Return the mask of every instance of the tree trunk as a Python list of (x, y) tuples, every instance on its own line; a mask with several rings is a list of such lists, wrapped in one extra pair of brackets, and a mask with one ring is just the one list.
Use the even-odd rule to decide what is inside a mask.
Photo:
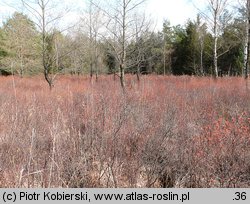
[(214, 48), (213, 52), (214, 58), (213, 62), (214, 60), (214, 65), (215, 77), (218, 77), (218, 57), (217, 53), (218, 41), (218, 32), (217, 13), (215, 13), (214, 22), (214, 46), (213, 50)]
[(200, 72), (202, 76), (204, 76), (204, 72), (203, 61), (203, 53), (204, 51), (203, 42), (200, 41)]
[(50, 90), (52, 90), (53, 86), (53, 79), (49, 77), (49, 72), (47, 68), (45, 68), (44, 71), (44, 75), (45, 79), (47, 82), (49, 86)]
[(163, 74), (165, 77), (166, 73), (166, 46), (165, 33), (164, 34), (164, 43), (163, 56), (163, 66), (164, 64)]
[(203, 62), (203, 51), (201, 51), (200, 56), (200, 71), (202, 76), (204, 76)]
[(46, 57), (47, 59), (47, 49), (46, 34), (47, 36), (46, 30), (45, 13), (45, 8), (44, 1), (41, 1), (41, 9), (42, 15), (41, 13), (42, 23), (42, 57), (44, 73), (45, 80), (46, 80), (49, 86), (50, 90), (52, 90), (53, 86), (53, 81), (51, 77), (50, 79), (49, 72), (49, 62), (48, 64)]
[(126, 40), (126, 22), (127, 2), (124, 0), (123, 1), (123, 9), (122, 18), (123, 16), (122, 23), (122, 51), (120, 67), (120, 80), (122, 89), (125, 89), (125, 71), (126, 55), (126, 44), (125, 46)]
[(248, 54), (248, 35), (249, 27), (248, 29), (249, 25), (248, 25), (249, 23), (247, 18), (246, 20), (245, 27), (246, 25), (245, 34), (245, 40), (244, 45), (245, 43), (244, 48), (244, 66), (242, 70), (242, 76), (245, 77), (245, 72), (247, 68)]
[(98, 65), (99, 67), (98, 59), (99, 59), (97, 47), (97, 38), (95, 34), (95, 44), (94, 42), (95, 46), (94, 44), (95, 48), (95, 61), (94, 59), (95, 65), (95, 71), (96, 81), (98, 81), (99, 70)]
[(24, 74), (24, 68), (23, 55), (21, 55), (21, 64), (20, 73), (20, 77), (23, 78)]
[(215, 37), (214, 44), (214, 65), (215, 77), (218, 77), (219, 76), (218, 71), (218, 63), (217, 48), (217, 41), (218, 41), (217, 37)]
[(219, 35), (220, 19), (224, 14), (227, 8), (228, 2), (228, 0), (208, 0), (210, 8), (211, 13), (213, 17), (213, 56), (214, 76), (217, 77), (219, 76), (218, 63), (218, 56), (219, 58), (218, 51), (218, 39)]
[(137, 79), (138, 83), (140, 80), (140, 62), (137, 66), (137, 73), (136, 71)]
[(98, 81), (99, 73), (98, 66), (96, 66), (96, 71), (95, 75), (96, 77), (96, 81)]
[(246, 50), (245, 61), (244, 74), (244, 78), (247, 79), (248, 77), (248, 69), (249, 63), (250, 47), (250, 0), (247, 0), (247, 24), (246, 28), (247, 26), (246, 41), (247, 43), (246, 44), (247, 46), (245, 50)]
[[(91, 61), (90, 66), (90, 76), (92, 80), (93, 74), (93, 64)], [(92, 61), (92, 57), (91, 60)]]
[(124, 64), (121, 64), (120, 67), (120, 80), (121, 86), (124, 90), (125, 88), (125, 73)]
[(92, 81), (93, 73), (93, 38), (92, 25), (93, 27), (92, 22), (92, 1), (90, 1), (89, 16), (90, 19), (88, 20), (90, 20), (89, 25), (89, 36), (90, 34), (89, 38), (90, 42), (89, 47), (90, 45), (89, 49), (90, 47), (90, 76)]
[(24, 72), (24, 59), (23, 50), (23, 46), (21, 46), (20, 49), (20, 58), (19, 56), (20, 60), (20, 77), (23, 78)]

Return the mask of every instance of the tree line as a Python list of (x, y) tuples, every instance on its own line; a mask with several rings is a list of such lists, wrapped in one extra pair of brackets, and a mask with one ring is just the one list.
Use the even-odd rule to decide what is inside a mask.
[(123, 88), (125, 87), (125, 73), (131, 73), (136, 74), (139, 81), (141, 74), (151, 74), (196, 75), (201, 76), (212, 75), (216, 77), (225, 75), (232, 76), (248, 76), (249, 48), (249, 0), (245, 0), (236, 7), (231, 7), (228, 0), (207, 0), (207, 12), (198, 11), (196, 20), (189, 20), (183, 25), (172, 26), (170, 21), (165, 20), (160, 31), (154, 31), (152, 21), (142, 10), (145, 0), (125, 0), (109, 1), (87, 0), (86, 9), (79, 22), (75, 25), (61, 27), (56, 26), (63, 17), (67, 17), (67, 11), (57, 12), (52, 0), (39, 0), (29, 1), (21, 0), (25, 12), (16, 11), (11, 17), (4, 21), (0, 29), (0, 74), (5, 75), (15, 74), (20, 76), (33, 75), (43, 73), (51, 89), (55, 78), (59, 74), (87, 74), (98, 79), (99, 74), (112, 74), (119, 77)]

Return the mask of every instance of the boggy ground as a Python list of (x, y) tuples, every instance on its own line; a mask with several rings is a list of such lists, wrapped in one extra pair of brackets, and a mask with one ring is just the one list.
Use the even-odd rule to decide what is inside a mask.
[(24, 78), (0, 77), (0, 187), (173, 187), (250, 187), (250, 91), (246, 86), (246, 81), (240, 78), (223, 78), (215, 80), (211, 78), (181, 77), (143, 76), (138, 83), (135, 76), (127, 76), (127, 86), (125, 92), (121, 90), (118, 78), (115, 82), (111, 76), (103, 76), (96, 82), (84, 77), (59, 76), (54, 88), (51, 92), (42, 77)]

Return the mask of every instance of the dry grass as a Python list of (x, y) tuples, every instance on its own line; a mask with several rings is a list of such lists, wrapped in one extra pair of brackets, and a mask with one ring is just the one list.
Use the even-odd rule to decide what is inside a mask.
[(64, 76), (57, 79), (54, 90), (50, 91), (42, 77), (25, 78), (0, 77), (0, 187), (250, 187), (250, 95), (244, 80), (240, 78), (226, 78), (215, 80), (210, 78), (143, 76), (139, 84), (134, 76), (127, 76), (127, 89), (125, 94), (120, 88), (118, 78), (115, 82), (111, 76), (102, 76), (98, 82), (90, 82), (90, 78)]

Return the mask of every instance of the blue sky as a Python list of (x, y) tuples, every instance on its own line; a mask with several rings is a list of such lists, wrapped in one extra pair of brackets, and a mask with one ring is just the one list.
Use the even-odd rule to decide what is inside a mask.
[[(192, 0), (194, 1), (186, 0), (149, 0), (148, 5), (148, 10), (149, 14), (151, 12), (153, 17), (158, 20), (158, 26), (161, 26), (164, 19), (166, 19), (170, 20), (171, 24), (175, 25), (180, 24), (184, 24), (189, 18), (193, 19), (196, 18), (198, 12), (197, 8), (204, 9), (205, 5), (205, 0)], [(194, 5), (198, 6), (196, 8)]]
[[(187, 21), (188, 18), (194, 19), (198, 12), (197, 8), (205, 9), (206, 0), (147, 0), (145, 7), (146, 13), (154, 19), (157, 29), (159, 29), (162, 25), (163, 19), (169, 19), (172, 25), (183, 24)], [(15, 8), (22, 0), (0, 0), (0, 22), (5, 19), (12, 15), (15, 10), (14, 8), (7, 5), (12, 3)], [(85, 0), (61, 0), (60, 2), (65, 4), (72, 5), (76, 8), (83, 9), (85, 4)], [(68, 19), (73, 20), (77, 19), (78, 14), (77, 11), (71, 11), (68, 15)]]

